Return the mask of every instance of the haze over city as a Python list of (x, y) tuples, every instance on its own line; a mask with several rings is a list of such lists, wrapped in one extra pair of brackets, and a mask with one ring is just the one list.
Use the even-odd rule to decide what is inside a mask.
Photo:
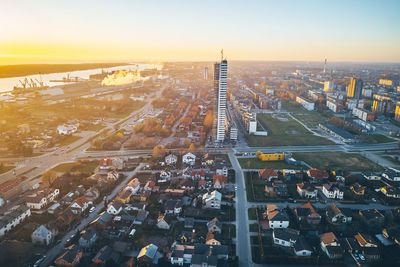
[(169, 1), (57, 1), (3, 0), (0, 4), (1, 15), (0, 22), (3, 26), (0, 30), (0, 64), (54, 62), (52, 63), (135, 60), (162, 61), (214, 60), (216, 48), (224, 48), (230, 60), (283, 60), (320, 61), (327, 58), (333, 61), (351, 61), (400, 62), (400, 34), (399, 1), (319, 1), (313, 0), (297, 1)]

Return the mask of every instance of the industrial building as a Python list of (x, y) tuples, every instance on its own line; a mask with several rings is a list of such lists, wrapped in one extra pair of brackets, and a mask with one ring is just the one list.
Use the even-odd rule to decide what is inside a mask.
[(356, 137), (350, 133), (342, 129), (341, 129), (334, 125), (332, 124), (326, 123), (324, 124), (319, 124), (319, 126), (320, 128), (328, 133), (332, 136), (346, 143), (353, 143), (357, 141)]

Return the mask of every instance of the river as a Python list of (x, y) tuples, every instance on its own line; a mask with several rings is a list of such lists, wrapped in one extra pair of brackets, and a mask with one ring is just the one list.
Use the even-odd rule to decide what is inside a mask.
[(55, 73), (46, 74), (38, 75), (40, 74), (19, 77), (1, 78), (0, 81), (0, 93), (8, 92), (13, 90), (14, 86), (22, 86), (19, 82), (20, 80), (22, 81), (26, 78), (35, 80), (36, 79), (40, 81), (40, 78), (44, 83), (44, 85), (50, 86), (57, 86), (67, 84), (63, 82), (50, 82), (50, 80), (61, 80), (69, 74), (70, 77), (78, 77), (84, 79), (89, 79), (89, 75), (101, 73), (103, 70), (106, 72), (118, 70), (136, 70), (138, 66), (139, 70), (155, 68), (161, 69), (161, 65), (145, 64), (130, 64), (132, 65), (119, 66), (107, 68), (100, 68), (85, 70)]

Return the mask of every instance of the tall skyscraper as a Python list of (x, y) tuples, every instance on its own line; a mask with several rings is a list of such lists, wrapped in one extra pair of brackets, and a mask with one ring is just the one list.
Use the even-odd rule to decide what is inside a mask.
[(362, 95), (363, 83), (361, 79), (357, 79), (352, 77), (349, 84), (347, 92), (347, 97), (359, 99), (361, 96)]
[(216, 141), (223, 141), (225, 138), (225, 131), (226, 109), (226, 105), (227, 83), (227, 69), (228, 65), (227, 60), (223, 58), (223, 53), (221, 50), (221, 63), (214, 63), (214, 88), (216, 96)]
[(208, 67), (205, 67), (204, 72), (204, 79), (207, 80), (208, 80)]

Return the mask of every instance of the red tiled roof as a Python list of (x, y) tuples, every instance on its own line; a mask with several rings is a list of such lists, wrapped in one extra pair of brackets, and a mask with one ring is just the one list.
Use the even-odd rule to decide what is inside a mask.
[(218, 180), (221, 185), (225, 183), (226, 185), (227, 181), (227, 178), (223, 175), (214, 175), (213, 178), (213, 184), (215, 184)]
[(85, 196), (82, 196), (78, 198), (73, 201), (71, 205), (74, 203), (77, 203), (80, 207), (84, 207), (85, 203), (88, 203), (89, 202), (86, 198)]
[(203, 180), (199, 180), (201, 181), (198, 181), (198, 185), (201, 186), (205, 186), (207, 182), (208, 181)]
[(259, 171), (259, 174), (262, 179), (267, 179), (271, 177), (275, 177), (279, 175), (277, 173), (274, 169), (263, 169)]
[(307, 174), (312, 178), (316, 178), (314, 179), (320, 180), (325, 179), (329, 177), (329, 173), (327, 171), (315, 169), (311, 169), (307, 171)]
[(206, 176), (206, 172), (202, 169), (198, 169), (200, 170), (192, 171), (191, 176), (200, 175), (198, 176), (204, 177)]
[(105, 157), (101, 159), (99, 165), (104, 167), (111, 166), (112, 166), (112, 160), (109, 158)]

